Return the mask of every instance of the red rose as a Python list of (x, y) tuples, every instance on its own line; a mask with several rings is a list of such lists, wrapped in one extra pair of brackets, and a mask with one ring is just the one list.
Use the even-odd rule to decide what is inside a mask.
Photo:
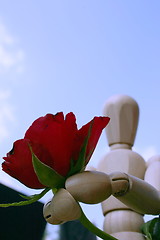
[(95, 148), (102, 131), (104, 127), (105, 128), (109, 121), (109, 117), (94, 117), (93, 120), (88, 123), (78, 130), (75, 117), (73, 113), (68, 113), (65, 118), (62, 112), (55, 115), (49, 114), (34, 121), (26, 133), (24, 139), (21, 139), (14, 142), (13, 148), (7, 155), (4, 159), (5, 161), (1, 164), (4, 171), (13, 177), (17, 179), (28, 187), (37, 189), (40, 188), (46, 188), (38, 179), (33, 167), (32, 160), (32, 155), (30, 150), (29, 145), (31, 146), (34, 153), (38, 158), (42, 162), (53, 169), (62, 176), (66, 177), (70, 170), (71, 164), (71, 160), (75, 164), (78, 158), (87, 136), (89, 137), (86, 147), (85, 160), (85, 165), (87, 164)]

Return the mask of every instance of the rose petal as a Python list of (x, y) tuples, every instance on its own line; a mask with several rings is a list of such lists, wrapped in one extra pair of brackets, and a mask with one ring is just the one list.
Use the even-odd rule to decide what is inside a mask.
[(42, 117), (36, 120), (27, 131), (24, 138), (32, 140), (31, 141), (31, 142), (35, 142), (40, 144), (44, 146), (45, 149), (47, 149), (52, 158), (50, 162), (48, 162), (48, 166), (52, 167), (56, 171), (63, 176), (65, 176), (70, 168), (70, 164), (75, 136), (77, 131), (77, 127), (76, 122), (75, 115), (72, 113), (67, 114), (65, 120), (64, 119), (62, 113), (58, 113), (57, 115), (48, 114), (44, 117)]
[(42, 188), (46, 187), (44, 186), (39, 182), (37, 177), (34, 171), (32, 163), (32, 159), (31, 152), (28, 145), (29, 144), (31, 145), (34, 152), (37, 156), (38, 158), (39, 154), (44, 161), (44, 159), (48, 159), (50, 158), (48, 154), (43, 147), (36, 144), (31, 143), (29, 140), (25, 139), (20, 139), (22, 140), (17, 140), (14, 144), (13, 148), (8, 154), (7, 152), (7, 156), (2, 159), (6, 160), (2, 163), (2, 169), (7, 173), (21, 182), (27, 186), (31, 188), (40, 189), (38, 188)]
[[(106, 127), (110, 119), (111, 118), (105, 117), (94, 117), (91, 121), (78, 130), (75, 142), (74, 150), (73, 155), (75, 160), (76, 159), (78, 158), (78, 154), (80, 151), (88, 134), (90, 134), (88, 141), (86, 153), (86, 165), (90, 159), (93, 152), (96, 146), (103, 129)], [(88, 132), (91, 131), (90, 133)]]

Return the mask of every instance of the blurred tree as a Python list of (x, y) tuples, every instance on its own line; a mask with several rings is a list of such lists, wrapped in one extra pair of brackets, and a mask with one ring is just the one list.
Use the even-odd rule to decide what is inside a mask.
[(89, 231), (77, 220), (73, 221), (67, 222), (60, 226), (60, 239), (58, 240), (95, 240), (97, 239), (95, 235)]
[[(32, 203), (34, 204), (24, 206), (16, 207), (0, 208), (0, 239), (3, 240), (42, 240), (46, 224), (46, 222), (43, 217), (43, 204), (39, 202)], [(16, 191), (1, 184), (0, 185), (0, 203), (9, 203), (23, 201), (25, 200), (19, 195), (20, 193)]]

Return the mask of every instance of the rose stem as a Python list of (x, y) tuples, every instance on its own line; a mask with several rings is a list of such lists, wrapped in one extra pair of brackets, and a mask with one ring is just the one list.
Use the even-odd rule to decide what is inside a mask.
[(80, 216), (79, 220), (83, 225), (85, 227), (94, 234), (101, 238), (105, 240), (119, 240), (101, 230), (95, 226), (95, 225), (91, 223), (84, 213), (82, 209), (81, 210), (81, 218)]

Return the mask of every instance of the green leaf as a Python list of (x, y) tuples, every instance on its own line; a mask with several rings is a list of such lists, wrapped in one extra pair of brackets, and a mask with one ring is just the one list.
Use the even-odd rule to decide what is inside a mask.
[(30, 199), (35, 195), (27, 196), (20, 194), (21, 197), (25, 199)]
[(153, 240), (155, 240), (160, 239), (160, 216), (159, 218), (155, 218), (155, 220), (153, 230)]
[(51, 188), (48, 188), (44, 189), (41, 193), (33, 195), (28, 197), (29, 196), (20, 195), (22, 196), (26, 199), (27, 199), (29, 200), (12, 203), (8, 203), (0, 204), (0, 207), (4, 207), (17, 206), (22, 206), (31, 204), (37, 201), (43, 197), (50, 189)]
[(145, 234), (147, 240), (152, 240), (152, 237), (149, 231), (150, 222), (151, 221), (147, 222), (146, 223), (142, 225), (142, 233)]
[(72, 175), (80, 172), (84, 170), (85, 166), (86, 156), (86, 152), (89, 139), (90, 135), (91, 135), (91, 131), (93, 123), (90, 124), (92, 125), (90, 125), (87, 137), (85, 139), (82, 147), (77, 161), (76, 162), (75, 164), (73, 160), (71, 160), (71, 164), (69, 174), (68, 172), (67, 177), (72, 176)]
[(151, 220), (142, 225), (142, 232), (146, 235), (147, 239), (148, 240), (156, 240), (160, 239), (160, 218), (155, 218)]
[(33, 152), (31, 148), (32, 147), (30, 147), (32, 155), (32, 161), (35, 172), (39, 180), (43, 185), (48, 187), (52, 189), (56, 188), (60, 188), (64, 186), (65, 178), (59, 174), (53, 169), (40, 161), (37, 157)]

